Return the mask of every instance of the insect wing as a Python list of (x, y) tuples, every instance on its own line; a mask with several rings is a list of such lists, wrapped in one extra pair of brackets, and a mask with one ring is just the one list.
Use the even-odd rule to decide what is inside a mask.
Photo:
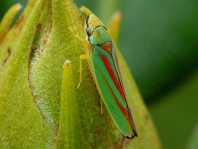
[(90, 55), (91, 63), (93, 70), (93, 75), (97, 85), (99, 92), (102, 97), (103, 101), (109, 112), (114, 122), (122, 134), (126, 137), (131, 138), (135, 135), (133, 129), (132, 131), (131, 122), (131, 115), (129, 115), (130, 111), (127, 106), (125, 99), (123, 90), (122, 85), (119, 78), (120, 77), (118, 73), (117, 69), (115, 65), (114, 59), (111, 54), (108, 53), (104, 50), (98, 46), (95, 46), (94, 49), (90, 49)]

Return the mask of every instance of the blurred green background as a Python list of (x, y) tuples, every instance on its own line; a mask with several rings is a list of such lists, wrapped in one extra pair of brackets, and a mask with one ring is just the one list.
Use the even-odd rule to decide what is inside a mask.
[[(91, 9), (106, 25), (110, 17), (116, 10), (120, 10), (123, 14), (119, 38), (119, 47), (125, 58), (136, 81), (140, 91), (150, 111), (156, 125), (164, 149), (194, 149), (198, 148), (198, 96), (198, 14), (198, 0), (169, 0), (165, 1), (159, 0), (158, 1), (154, 0), (149, 1), (143, 0), (73, 0), (79, 6), (84, 5)], [(27, 0), (7, 0), (5, 1), (0, 1), (0, 18), (2, 18), (4, 13), (15, 3), (20, 3), (25, 7)]]

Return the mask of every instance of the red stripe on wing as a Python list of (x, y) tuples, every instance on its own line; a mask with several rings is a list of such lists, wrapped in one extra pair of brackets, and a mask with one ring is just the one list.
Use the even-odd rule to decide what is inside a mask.
[[(100, 54), (101, 60), (102, 58), (103, 63), (105, 66), (105, 67), (114, 83), (119, 92), (122, 97), (123, 101), (126, 102), (125, 96), (123, 90), (122, 86), (121, 86), (122, 84), (120, 82), (118, 77), (116, 77), (116, 75), (113, 70), (111, 64), (106, 56), (102, 54)], [(111, 88), (108, 83), (107, 83), (111, 91), (112, 95), (113, 95), (117, 105), (125, 116), (128, 117), (128, 112), (126, 111), (126, 107), (124, 107), (120, 104), (118, 99), (116, 97), (114, 93), (111, 89)]]
[(100, 54), (100, 56), (102, 60), (104, 65), (105, 65), (106, 69), (107, 70), (115, 85), (119, 92), (123, 98), (124, 100), (125, 97), (122, 89), (121, 84), (119, 80), (116, 76), (116, 75), (113, 70), (111, 64), (106, 56), (102, 54)]
[[(130, 121), (129, 116), (128, 118), (128, 113), (126, 109), (127, 108), (125, 108), (120, 104), (113, 91), (106, 80), (105, 78), (106, 83), (108, 86), (111, 92), (111, 93), (113, 96), (116, 102), (116, 104), (119, 108), (125, 117), (126, 117), (127, 121)], [(130, 123), (131, 122), (129, 122), (129, 123)]]

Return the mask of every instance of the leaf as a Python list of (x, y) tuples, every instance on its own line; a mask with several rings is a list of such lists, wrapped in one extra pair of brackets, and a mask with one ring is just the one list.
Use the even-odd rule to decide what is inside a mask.
[[(28, 18), (26, 19), (25, 24), (20, 32), (16, 41), (13, 45), (14, 49), (10, 49), (10, 54), (6, 61), (2, 67), (0, 75), (0, 97), (1, 101), (0, 108), (0, 134), (1, 138), (0, 143), (0, 148), (26, 148), (31, 146), (33, 148), (47, 148), (48, 144), (52, 138), (53, 131), (46, 123), (36, 105), (29, 86), (28, 75), (28, 61), (29, 55), (31, 51), (31, 44), (33, 40), (36, 29), (35, 25), (38, 21), (40, 12), (44, 1), (41, 0), (36, 2), (30, 13)], [(11, 42), (10, 40), (6, 42)]]

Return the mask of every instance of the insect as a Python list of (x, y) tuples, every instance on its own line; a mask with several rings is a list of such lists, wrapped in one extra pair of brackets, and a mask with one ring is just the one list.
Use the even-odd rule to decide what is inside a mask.
[[(85, 23), (86, 37), (89, 43), (90, 47), (86, 52), (86, 54), (80, 56), (80, 83), (82, 81), (81, 70), (81, 59), (87, 59), (93, 76), (100, 95), (106, 107), (119, 131), (127, 138), (133, 138), (138, 135), (136, 129), (132, 116), (130, 109), (128, 106), (123, 84), (120, 70), (117, 57), (116, 55), (115, 46), (112, 38), (109, 34), (106, 27), (104, 25), (100, 20), (100, 19), (90, 12), (87, 17)], [(81, 9), (82, 12), (88, 10), (87, 8), (83, 7), (85, 9)], [(80, 84), (79, 83), (78, 88)]]

